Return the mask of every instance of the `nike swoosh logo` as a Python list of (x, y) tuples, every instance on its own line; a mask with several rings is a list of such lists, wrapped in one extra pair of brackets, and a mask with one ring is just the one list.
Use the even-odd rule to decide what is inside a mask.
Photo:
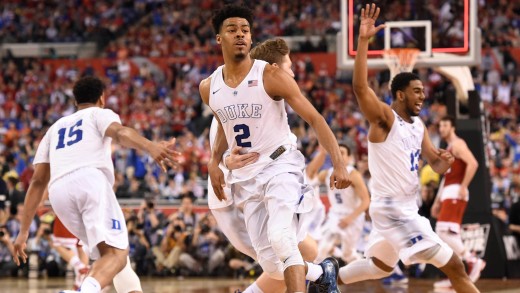
[(213, 94), (218, 93), (216, 92), (220, 91), (221, 88), (220, 88), (215, 91), (213, 91)]

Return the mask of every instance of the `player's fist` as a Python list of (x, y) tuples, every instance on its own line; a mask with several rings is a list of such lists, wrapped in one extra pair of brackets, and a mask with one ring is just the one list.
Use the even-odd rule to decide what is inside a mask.
[(444, 161), (450, 164), (450, 165), (454, 162), (454, 158), (452, 154), (448, 151), (443, 149), (438, 149), (438, 156)]
[(337, 189), (344, 189), (350, 186), (351, 182), (346, 168), (342, 167), (338, 168), (334, 167), (332, 173), (330, 177), (330, 186), (331, 190), (336, 188)]

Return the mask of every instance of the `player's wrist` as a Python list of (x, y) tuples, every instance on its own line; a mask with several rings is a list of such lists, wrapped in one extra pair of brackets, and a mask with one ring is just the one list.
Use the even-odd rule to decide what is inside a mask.
[(211, 156), (213, 157), (209, 160), (208, 165), (209, 166), (210, 166), (214, 167), (219, 165), (221, 160), (222, 160), (222, 157), (220, 156)]

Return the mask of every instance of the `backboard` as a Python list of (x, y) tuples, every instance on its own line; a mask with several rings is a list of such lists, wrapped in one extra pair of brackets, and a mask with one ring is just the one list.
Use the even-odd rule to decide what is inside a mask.
[(368, 67), (376, 69), (386, 69), (386, 64), (383, 58), (383, 53), (385, 49), (404, 47), (411, 47), (421, 49), (415, 67), (458, 66), (467, 66), (479, 64), (481, 57), (481, 37), (480, 30), (477, 26), (477, 0), (435, 0), (369, 1), (341, 0), (341, 6), (342, 28), (337, 40), (338, 64), (339, 69), (352, 69), (356, 52), (357, 39), (360, 10), (368, 3), (374, 2), (382, 8), (378, 23), (386, 23), (386, 28), (377, 35), (371, 42), (369, 52)]

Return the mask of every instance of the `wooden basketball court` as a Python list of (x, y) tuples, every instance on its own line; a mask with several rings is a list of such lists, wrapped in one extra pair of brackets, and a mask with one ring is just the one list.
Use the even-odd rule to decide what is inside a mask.
[[(246, 279), (242, 280), (232, 279), (213, 278), (181, 279), (173, 277), (169, 278), (141, 278), (144, 293), (159, 293), (232, 293), (237, 289), (244, 289), (252, 280)], [(72, 279), (59, 278), (45, 279), (24, 279), (20, 278), (16, 279), (8, 279), (0, 279), (0, 292), (11, 293), (56, 293), (64, 289), (68, 289), (72, 288)], [(340, 287), (343, 292), (356, 293), (366, 292), (373, 293), (403, 293), (407, 292), (414, 293), (447, 292), (451, 291), (433, 291), (433, 280), (411, 279), (407, 286), (383, 286), (380, 281), (369, 281), (347, 286)], [(514, 280), (487, 279), (478, 281), (477, 286), (482, 292), (497, 293), (516, 293), (520, 292), (520, 279)], [(111, 289), (106, 292), (115, 292), (115, 290)]]

